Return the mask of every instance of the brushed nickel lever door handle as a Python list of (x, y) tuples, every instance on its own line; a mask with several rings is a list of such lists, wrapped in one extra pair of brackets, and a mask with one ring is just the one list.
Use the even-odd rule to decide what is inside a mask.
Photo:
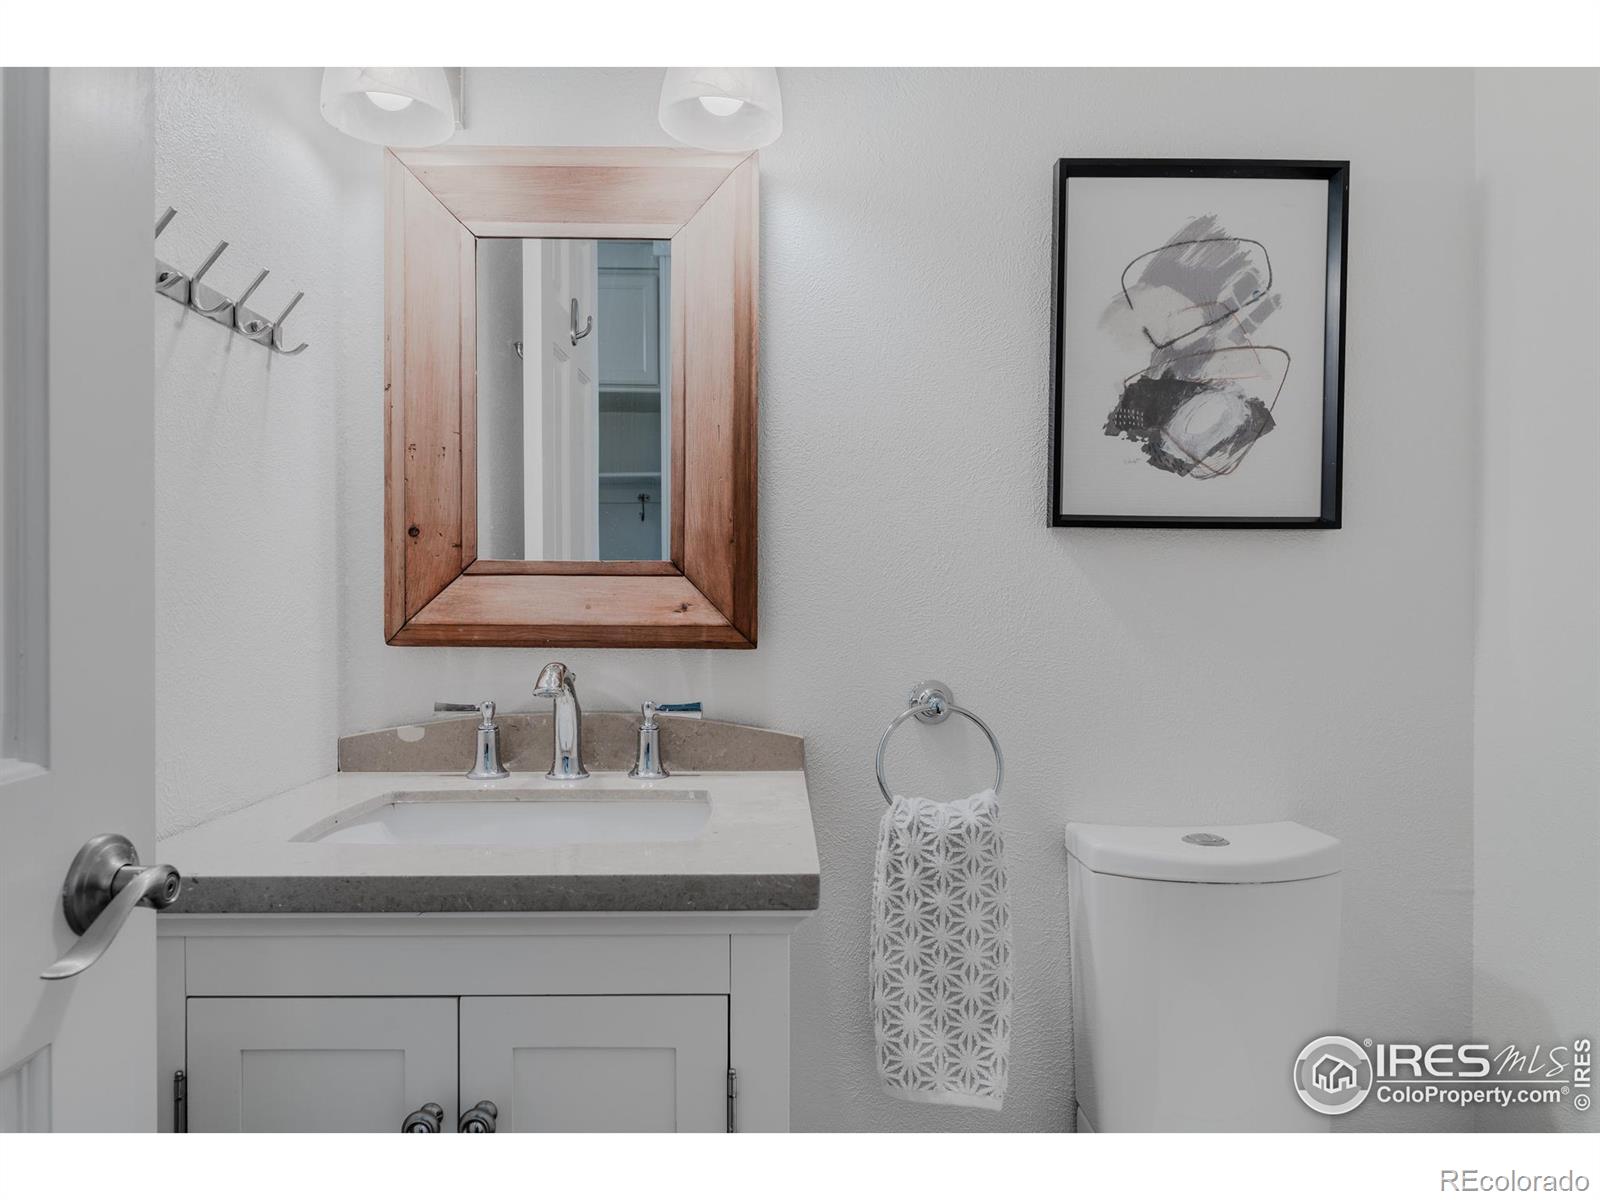
[(73, 977), (94, 964), (108, 948), (135, 907), (165, 908), (175, 901), (181, 890), (181, 875), (168, 865), (141, 866), (131, 841), (113, 833), (92, 838), (80, 849), (69, 868), (62, 890), (63, 911), (69, 927), (81, 937), (64, 956), (41, 973), (41, 979), (55, 980)]

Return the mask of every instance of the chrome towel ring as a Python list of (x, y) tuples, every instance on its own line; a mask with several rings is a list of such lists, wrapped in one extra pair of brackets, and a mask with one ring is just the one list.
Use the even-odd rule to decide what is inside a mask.
[(876, 756), (876, 776), (885, 801), (892, 804), (893, 796), (886, 781), (884, 770), (884, 756), (889, 739), (902, 723), (913, 717), (923, 724), (940, 724), (953, 713), (964, 717), (978, 727), (986, 737), (995, 755), (996, 771), (993, 789), (998, 796), (1002, 785), (1004, 766), (1003, 754), (997, 739), (986, 723), (970, 711), (954, 704), (952, 690), (938, 680), (924, 680), (913, 685), (908, 695), (909, 708), (891, 721), (880, 738)]

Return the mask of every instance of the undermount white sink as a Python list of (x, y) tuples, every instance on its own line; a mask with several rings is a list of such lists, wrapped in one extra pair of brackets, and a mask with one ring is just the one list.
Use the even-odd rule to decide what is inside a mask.
[(477, 847), (549, 847), (569, 845), (692, 841), (707, 824), (710, 813), (709, 795), (704, 790), (593, 790), (540, 791), (536, 790), (493, 792), (434, 791), (392, 792), (305, 830), (293, 840), (337, 844)]

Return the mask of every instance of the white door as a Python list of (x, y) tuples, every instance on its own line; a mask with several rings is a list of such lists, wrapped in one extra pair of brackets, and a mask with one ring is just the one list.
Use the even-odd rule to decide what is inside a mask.
[(727, 1128), (728, 1009), (726, 996), (551, 996), (547, 997), (462, 997), (461, 1002), (460, 1080), (463, 1103), (491, 1102), (498, 1107), (498, 1130), (504, 1132), (721, 1132)]
[[(537, 302), (525, 295), (524, 312), (539, 314), (540, 340), (527, 339), (530, 344), (543, 344), (537, 424), (540, 429), (540, 470), (526, 472), (526, 487), (540, 489), (539, 499), (528, 504), (529, 519), (537, 508), (543, 529), (543, 559), (591, 561), (598, 558), (598, 346), (596, 242), (585, 239), (543, 239), (538, 244), (541, 267)], [(577, 301), (576, 342), (574, 338), (573, 302)], [(534, 421), (534, 413), (525, 413), (525, 425)]]
[(4, 137), (0, 142), (3, 328), (0, 344), (4, 456), (0, 469), (5, 548), (0, 566), (0, 624), (4, 640), (0, 721), (7, 731), (0, 780), (0, 1129), (153, 1131), (156, 1101), (154, 912), (136, 910), (101, 959), (75, 978), (45, 982), (39, 974), (76, 941), (62, 916), (62, 880), (79, 847), (96, 834), (125, 834), (148, 863), (154, 854), (153, 346), (150, 313), (153, 297), (152, 81), (147, 70), (3, 71)]
[(430, 1103), (442, 1110), (441, 1132), (455, 1132), (458, 1115), (456, 1084), (457, 1001), (453, 998), (191, 998), (186, 1006), (189, 1132), (400, 1132), (407, 1117)]

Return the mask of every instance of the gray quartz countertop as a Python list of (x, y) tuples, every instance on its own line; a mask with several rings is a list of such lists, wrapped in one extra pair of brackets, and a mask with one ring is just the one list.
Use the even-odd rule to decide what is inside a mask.
[[(168, 912), (204, 914), (283, 913), (810, 911), (819, 905), (819, 865), (804, 772), (798, 771), (679, 772), (660, 782), (629, 781), (624, 772), (594, 772), (587, 781), (558, 784), (532, 772), (485, 784), (455, 774), (350, 772), (331, 775), (160, 841), (157, 860), (173, 864), (184, 876), (182, 895)], [(634, 838), (620, 809), (604, 835), (581, 841), (540, 835), (547, 844), (515, 844), (517, 835), (495, 833), (497, 812), (484, 802), (526, 805), (545, 801), (637, 805), (661, 801), (698, 806), (687, 826)], [(447, 831), (438, 841), (373, 844), (385, 835), (370, 828), (399, 806), (428, 803), (428, 816)], [(466, 836), (454, 831), (451, 804), (467, 803), (483, 819)], [(367, 842), (344, 841), (360, 825)]]

